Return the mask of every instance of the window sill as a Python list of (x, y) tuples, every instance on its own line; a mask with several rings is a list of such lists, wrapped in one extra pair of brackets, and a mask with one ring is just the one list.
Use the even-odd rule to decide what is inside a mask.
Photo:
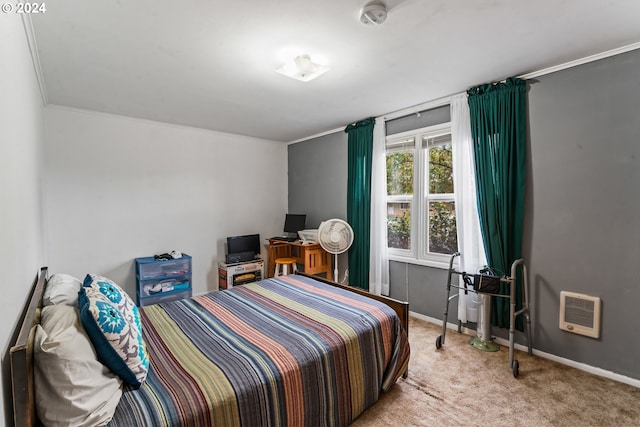
[[(449, 269), (449, 258), (447, 258), (447, 261), (435, 260), (420, 259), (411, 257), (396, 255), (389, 255), (389, 260), (392, 261), (423, 266), (427, 267), (436, 268), (447, 270)], [(453, 265), (455, 269), (458, 265), (458, 258), (456, 258)]]

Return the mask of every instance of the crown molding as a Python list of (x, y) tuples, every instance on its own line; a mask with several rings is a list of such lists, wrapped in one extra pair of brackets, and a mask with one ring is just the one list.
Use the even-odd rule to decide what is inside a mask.
[(592, 62), (625, 53), (638, 49), (640, 49), (640, 42), (639, 42), (614, 49), (571, 61), (519, 76), (518, 77), (526, 80), (529, 79), (539, 77), (559, 71), (571, 68)]
[(48, 105), (48, 100), (46, 88), (43, 74), (39, 57), (37, 44), (30, 14), (25, 13), (21, 14), (24, 30), (31, 56), (35, 74), (38, 84), (42, 100), (44, 106)]
[(301, 138), (293, 141), (288, 142), (287, 145), (289, 145), (309, 140), (317, 138), (331, 134), (343, 131), (346, 127), (346, 125), (341, 127), (326, 131), (306, 137)]

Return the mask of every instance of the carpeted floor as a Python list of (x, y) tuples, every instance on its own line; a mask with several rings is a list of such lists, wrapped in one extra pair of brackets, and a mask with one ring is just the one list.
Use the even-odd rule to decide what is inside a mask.
[(410, 330), (411, 358), (408, 378), (402, 378), (373, 406), (352, 423), (353, 427), (403, 426), (640, 426), (640, 389), (597, 376), (516, 350), (515, 357), (520, 365), (519, 378), (514, 378), (508, 363), (508, 347), (501, 347), (500, 351), (491, 353), (479, 351), (467, 344), (470, 336), (447, 330), (445, 345), (440, 351), (435, 348), (436, 337), (441, 333), (441, 327), (416, 318), (410, 318)]

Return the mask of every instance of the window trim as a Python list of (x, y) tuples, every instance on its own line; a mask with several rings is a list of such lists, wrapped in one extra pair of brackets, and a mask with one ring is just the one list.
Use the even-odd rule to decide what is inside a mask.
[[(399, 147), (393, 145), (394, 140), (414, 138), (414, 166), (414, 190), (411, 202), (411, 249), (388, 248), (389, 260), (444, 269), (448, 269), (451, 255), (444, 254), (428, 253), (428, 239), (420, 238), (419, 233), (428, 229), (428, 219), (423, 214), (429, 201), (436, 201), (441, 197), (447, 197), (445, 201), (451, 201), (450, 193), (429, 195), (425, 190), (427, 184), (428, 172), (425, 168), (426, 159), (423, 150), (428, 150), (429, 146), (423, 146), (423, 138), (433, 138), (443, 135), (452, 134), (452, 122), (443, 123), (399, 133), (387, 135), (385, 139), (385, 145), (393, 144), (389, 150), (385, 149), (385, 153), (400, 151)], [(395, 196), (387, 196), (387, 202), (392, 201), (402, 202)]]

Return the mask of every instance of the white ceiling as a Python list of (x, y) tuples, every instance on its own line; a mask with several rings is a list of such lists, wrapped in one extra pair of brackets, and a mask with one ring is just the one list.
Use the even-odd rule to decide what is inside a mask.
[[(325, 132), (366, 117), (382, 115), (466, 90), (470, 86), (531, 72), (640, 42), (640, 0), (383, 0), (389, 10), (386, 22), (378, 27), (359, 22), (359, 11), (369, 0), (202, 0), (180, 1), (152, 0), (58, 0), (46, 3), (46, 14), (31, 15), (48, 103), (288, 142)], [(290, 52), (307, 53), (331, 66), (331, 71), (308, 83), (286, 78), (275, 71)]]

